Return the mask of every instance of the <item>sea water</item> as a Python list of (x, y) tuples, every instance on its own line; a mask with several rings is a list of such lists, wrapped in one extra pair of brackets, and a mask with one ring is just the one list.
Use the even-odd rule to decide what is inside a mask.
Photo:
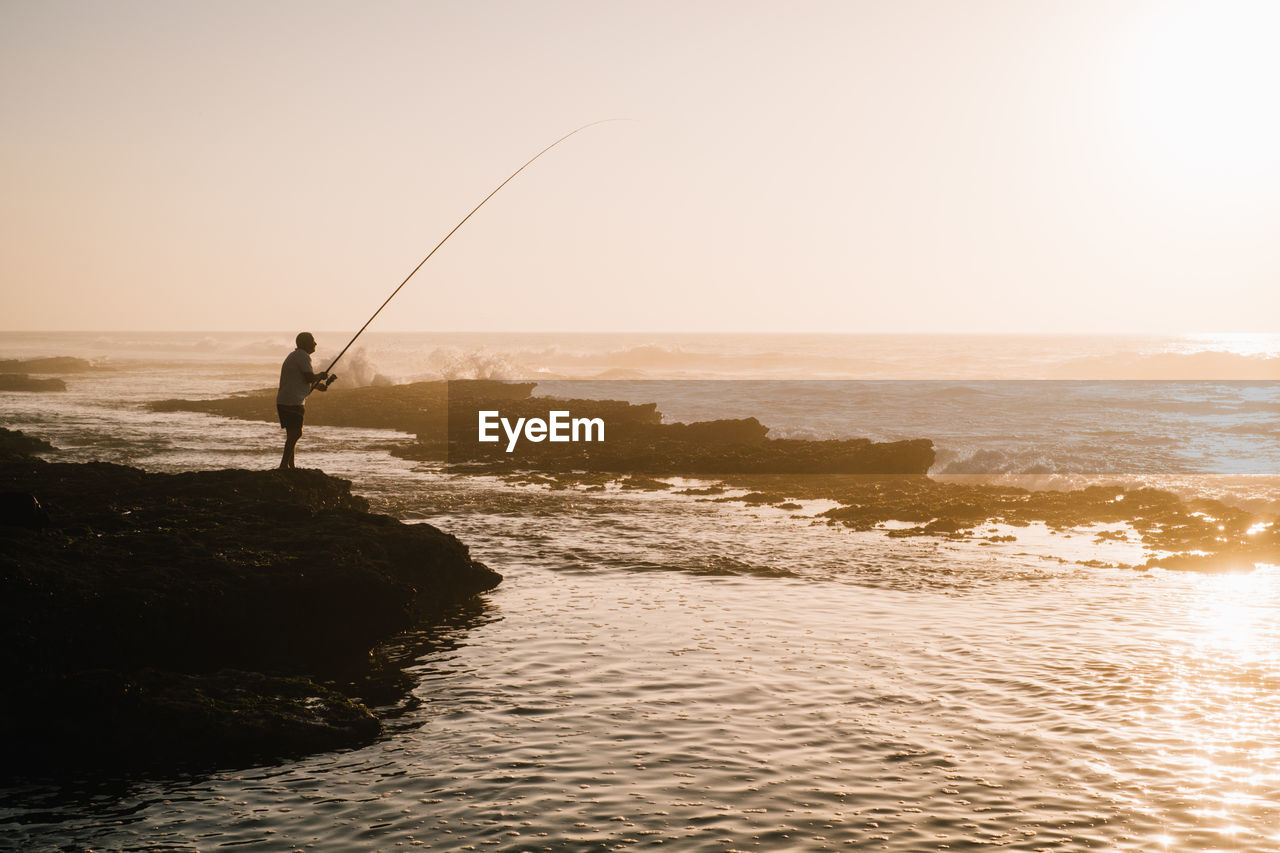
[[(411, 698), (384, 710), (387, 734), (369, 747), (195, 777), (14, 782), (0, 792), (0, 848), (199, 850), (245, 845), (258, 849), (731, 850), (1256, 850), (1280, 848), (1280, 569), (1260, 564), (1222, 575), (1087, 568), (1080, 561), (1142, 562), (1140, 543), (1096, 539), (1097, 530), (1018, 529), (1014, 543), (899, 539), (822, 524), (823, 502), (801, 501), (797, 510), (727, 503), (668, 492), (551, 490), (410, 463), (387, 452), (406, 437), (389, 431), (311, 427), (302, 441), (298, 462), (351, 479), (377, 510), (451, 531), (506, 578), (501, 586), (454, 613), (445, 625), (396, 638), (417, 680)], [(346, 371), (352, 381), (482, 376), (541, 379), (538, 393), (580, 392), (586, 379), (658, 404), (671, 420), (755, 415), (779, 432), (805, 437), (932, 437), (939, 448), (935, 476), (1032, 477), (1047, 488), (1108, 479), (1156, 484), (1267, 509), (1278, 505), (1276, 340), (777, 336), (443, 336), (375, 335)], [(69, 355), (96, 359), (102, 370), (68, 376), (66, 393), (0, 395), (0, 422), (51, 439), (63, 460), (108, 459), (155, 470), (274, 466), (282, 442), (276, 425), (146, 409), (151, 399), (211, 397), (273, 385), (289, 335), (0, 335), (0, 358)], [(711, 405), (704, 382), (738, 382)]]

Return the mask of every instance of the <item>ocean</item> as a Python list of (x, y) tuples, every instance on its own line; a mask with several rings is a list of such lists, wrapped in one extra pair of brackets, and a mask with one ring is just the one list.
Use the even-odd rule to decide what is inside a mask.
[[(298, 449), (298, 464), (350, 479), (377, 511), (444, 528), (506, 580), (439, 626), (396, 639), (418, 683), (410, 699), (380, 710), (388, 732), (370, 747), (206, 775), (15, 781), (0, 789), (0, 848), (19, 850), (383, 850), (397, 848), (525, 850), (1257, 850), (1280, 848), (1280, 567), (1259, 563), (1226, 574), (1097, 568), (1085, 562), (1142, 563), (1143, 545), (1110, 529), (1018, 528), (1014, 542), (901, 538), (825, 524), (817, 515), (831, 503), (801, 499), (793, 509), (725, 502), (669, 491), (552, 489), (400, 459), (388, 451), (408, 436), (386, 430), (309, 427)], [(782, 438), (932, 438), (938, 451), (931, 476), (1061, 489), (1099, 483), (1148, 484), (1265, 513), (1280, 513), (1280, 336), (1116, 337), (1058, 336), (538, 335), (371, 333), (336, 369), (342, 383), (390, 383), (437, 378), (536, 379), (538, 394), (654, 401), (670, 421), (756, 416)], [(159, 471), (276, 465), (282, 441), (278, 425), (148, 409), (151, 400), (211, 398), (274, 385), (291, 333), (0, 333), (0, 358), (71, 356), (92, 360), (94, 371), (67, 375), (63, 393), (0, 392), (0, 424), (51, 440), (63, 461), (102, 459)], [(319, 332), (318, 367), (345, 342), (346, 334)]]

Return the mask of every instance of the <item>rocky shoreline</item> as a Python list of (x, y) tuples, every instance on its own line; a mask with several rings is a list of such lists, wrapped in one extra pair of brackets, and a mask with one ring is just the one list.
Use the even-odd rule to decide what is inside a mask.
[(74, 357), (61, 356), (29, 359), (0, 359), (0, 391), (34, 392), (34, 393), (66, 391), (68, 386), (64, 380), (56, 377), (39, 378), (30, 374), (75, 374), (93, 371), (101, 369), (88, 360)]
[[(343, 389), (339, 384), (325, 394), (313, 394), (308, 403), (307, 424), (316, 425), (394, 429), (415, 436), (392, 452), (405, 458), (465, 465), (471, 471), (502, 472), (524, 470), (560, 472), (579, 471), (658, 475), (796, 474), (862, 474), (893, 475), (924, 474), (935, 461), (930, 439), (875, 443), (867, 439), (794, 440), (769, 438), (769, 428), (753, 417), (690, 423), (665, 423), (655, 404), (634, 404), (617, 400), (544, 398), (532, 396), (537, 383), (465, 380), (408, 383), (403, 385)], [(487, 443), (477, 440), (477, 411), (498, 410), (512, 418), (545, 418), (551, 409), (571, 410), (576, 418), (601, 418), (607, 425), (607, 440), (594, 443), (523, 443), (518, 453), (506, 453), (502, 442)], [(213, 400), (165, 400), (150, 404), (154, 411), (193, 411), (251, 420), (275, 420), (274, 389), (264, 389)]]
[(231, 765), (369, 742), (381, 728), (364, 701), (396, 678), (370, 656), (375, 646), (398, 632), (437, 617), (502, 580), (499, 575), (471, 558), (465, 545), (435, 528), (370, 513), (349, 482), (307, 469), (289, 472), (233, 470), (159, 474), (107, 463), (69, 464), (43, 461), (28, 454), (50, 449), (36, 438), (0, 431), (0, 491), (5, 492), (5, 516), (0, 526), (0, 640), (11, 689), (0, 709), (6, 767), (51, 771), (68, 765), (147, 766)]
[[(818, 514), (820, 521), (858, 531), (879, 530), (891, 538), (926, 536), (983, 543), (1017, 541), (1019, 529), (1038, 523), (1059, 534), (1097, 526), (1120, 525), (1122, 529), (1093, 532), (1096, 543), (1121, 541), (1138, 544), (1151, 556), (1139, 563), (1114, 563), (1090, 560), (1085, 565), (1142, 570), (1156, 568), (1214, 572), (1251, 571), (1257, 563), (1280, 564), (1280, 529), (1274, 516), (1249, 511), (1210, 499), (1185, 499), (1169, 491), (1146, 487), (1095, 485), (1073, 490), (1034, 490), (1006, 484), (941, 482), (928, 477), (751, 477), (733, 478), (732, 485), (750, 491), (739, 497), (713, 499), (790, 508), (798, 500), (828, 500), (839, 505)], [(1014, 529), (1003, 533), (994, 524)]]
[[(1123, 524), (1129, 532), (1099, 532), (1100, 538), (1140, 544), (1149, 556), (1137, 564), (1095, 563), (1120, 568), (1165, 568), (1210, 571), (1248, 571), (1257, 563), (1280, 563), (1280, 526), (1274, 517), (1209, 500), (1187, 500), (1163, 490), (1106, 485), (1068, 491), (1038, 490), (986, 483), (944, 482), (925, 475), (935, 456), (929, 440), (877, 443), (862, 439), (835, 441), (798, 441), (767, 438), (768, 429), (754, 418), (666, 425), (655, 406), (605, 400), (551, 400), (531, 396), (535, 383), (467, 381), (422, 383), (330, 391), (308, 407), (308, 424), (398, 429), (415, 437), (394, 452), (406, 458), (458, 463), (462, 471), (500, 474), (516, 481), (558, 488), (604, 489), (607, 482), (654, 491), (676, 488), (657, 477), (708, 476), (748, 494), (725, 498), (721, 487), (705, 490), (704, 499), (798, 508), (797, 500), (831, 500), (839, 505), (822, 513), (820, 521), (857, 530), (880, 530), (892, 537), (928, 536), (991, 542), (1017, 540), (1017, 532), (991, 532), (991, 522), (1020, 528), (1036, 522), (1056, 531), (1102, 524)], [(481, 407), (499, 409), (512, 416), (545, 416), (549, 406), (606, 418), (612, 431), (608, 441), (594, 448), (584, 445), (522, 444), (520, 453), (504, 454), (500, 444), (479, 444), (475, 439), (475, 411)], [(272, 391), (263, 390), (215, 400), (195, 401), (168, 400), (152, 405), (159, 411), (196, 411), (247, 419), (268, 420), (274, 418)]]

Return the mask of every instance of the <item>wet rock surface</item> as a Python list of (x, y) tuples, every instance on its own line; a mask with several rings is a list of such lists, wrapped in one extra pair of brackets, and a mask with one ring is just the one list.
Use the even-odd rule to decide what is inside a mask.
[(395, 633), (434, 618), (502, 578), (471, 558), (465, 544), (426, 524), (409, 525), (370, 512), (348, 482), (314, 471), (211, 471), (159, 475), (108, 463), (59, 464), (11, 453), (0, 461), (0, 490), (36, 496), (48, 517), (43, 529), (0, 524), (0, 646), (8, 679), (25, 689), (8, 691), (0, 709), (8, 764), (39, 768), (91, 762), (146, 765), (229, 764), (365, 742), (377, 735), (379, 724), (361, 701), (365, 690), (337, 688), (367, 682), (371, 648)]
[[(729, 500), (780, 506), (797, 499), (834, 501), (840, 505), (819, 514), (821, 520), (862, 531), (882, 529), (891, 537), (931, 536), (992, 541), (1011, 541), (1010, 536), (992, 537), (984, 526), (997, 522), (1017, 528), (1039, 523), (1059, 532), (1094, 525), (1125, 525), (1126, 531), (1097, 533), (1099, 541), (1133, 538), (1154, 555), (1135, 569), (1156, 567), (1208, 571), (1252, 570), (1254, 563), (1280, 563), (1280, 528), (1275, 517), (1205, 499), (1185, 500), (1170, 492), (1157, 489), (1099, 485), (1075, 490), (1032, 490), (1013, 486), (940, 481), (922, 477), (736, 477), (729, 482), (752, 492)], [(909, 526), (885, 528), (892, 521)]]

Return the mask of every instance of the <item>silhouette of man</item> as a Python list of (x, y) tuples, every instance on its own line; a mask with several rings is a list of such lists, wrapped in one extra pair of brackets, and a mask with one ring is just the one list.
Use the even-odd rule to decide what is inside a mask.
[(317, 344), (311, 333), (303, 332), (296, 336), (297, 348), (288, 355), (282, 365), (277, 398), (277, 409), (281, 426), (286, 432), (286, 440), (282, 459), (279, 468), (283, 470), (295, 469), (295, 447), (302, 434), (306, 397), (314, 390), (326, 391), (328, 386), (324, 381), (331, 378), (326, 372), (314, 373), (310, 355), (315, 352)]

